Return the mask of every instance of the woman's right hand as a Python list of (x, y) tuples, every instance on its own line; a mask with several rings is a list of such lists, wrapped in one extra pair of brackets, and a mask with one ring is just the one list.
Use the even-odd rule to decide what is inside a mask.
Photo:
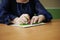
[(14, 19), (13, 23), (16, 24), (26, 24), (30, 22), (30, 18), (28, 14), (22, 14), (18, 19), (18, 17)]

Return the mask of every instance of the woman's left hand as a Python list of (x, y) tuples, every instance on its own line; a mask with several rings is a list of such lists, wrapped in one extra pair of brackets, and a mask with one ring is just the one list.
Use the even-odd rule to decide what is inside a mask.
[(38, 23), (42, 22), (45, 18), (45, 16), (44, 15), (41, 15), (37, 16), (33, 16), (31, 20), (31, 24), (38, 22)]

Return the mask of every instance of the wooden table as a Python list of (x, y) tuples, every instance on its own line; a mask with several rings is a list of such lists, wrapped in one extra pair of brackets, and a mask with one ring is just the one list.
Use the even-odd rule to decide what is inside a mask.
[(48, 23), (45, 25), (38, 26), (34, 27), (26, 28), (14, 27), (2, 24), (0, 24), (0, 40), (60, 40), (60, 19), (58, 20), (54, 20), (50, 23)]

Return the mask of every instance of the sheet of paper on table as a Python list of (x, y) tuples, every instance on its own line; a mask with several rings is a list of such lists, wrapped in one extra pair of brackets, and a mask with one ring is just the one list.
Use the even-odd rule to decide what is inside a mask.
[(37, 24), (32, 24), (24, 25), (14, 24), (10, 26), (22, 27), (29, 27), (36, 26), (40, 25), (38, 26), (43, 25), (47, 23), (41, 23)]

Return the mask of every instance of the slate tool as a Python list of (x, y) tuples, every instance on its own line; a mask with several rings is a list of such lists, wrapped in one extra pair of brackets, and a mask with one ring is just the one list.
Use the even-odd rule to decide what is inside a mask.
[(41, 23), (37, 24), (24, 24), (26, 25), (14, 24), (10, 26), (22, 27), (26, 28), (29, 27), (37, 26), (47, 24), (45, 23)]

